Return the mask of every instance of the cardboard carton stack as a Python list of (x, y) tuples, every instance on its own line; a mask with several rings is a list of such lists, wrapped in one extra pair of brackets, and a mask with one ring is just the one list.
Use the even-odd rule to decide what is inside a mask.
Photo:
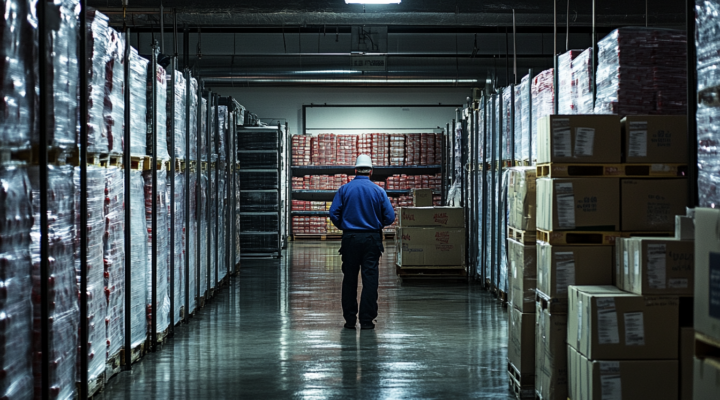
[(358, 143), (358, 135), (337, 135), (337, 148), (336, 165), (345, 165), (354, 166), (358, 155), (357, 143)]
[(534, 389), (536, 362), (536, 320), (535, 291), (537, 284), (537, 271), (535, 237), (535, 167), (514, 167), (509, 169), (507, 202), (508, 212), (508, 289), (509, 318), (508, 325), (508, 369), (511, 385), (516, 386), (524, 397), (534, 397)]
[(312, 161), (313, 165), (336, 165), (337, 145), (337, 138), (335, 134), (319, 134), (316, 139), (317, 147), (313, 146), (312, 153)]
[(405, 153), (406, 157), (407, 165), (421, 165), (422, 145), (422, 138), (421, 134), (407, 134), (406, 147)]
[(465, 252), (465, 246), (464, 209), (453, 207), (400, 207), (397, 212), (398, 218), (398, 225), (395, 236), (398, 272), (401, 276), (413, 273), (431, 274), (435, 276), (441, 276), (448, 273), (457, 276), (464, 276), (466, 271)]
[(423, 133), (421, 136), (421, 141), (420, 146), (421, 150), (420, 159), (420, 165), (431, 165), (435, 164), (435, 143), (436, 139), (434, 134)]
[(374, 166), (384, 166), (389, 165), (389, 135), (384, 133), (372, 133), (371, 136), (372, 153), (371, 156), (372, 162)]
[(305, 166), (310, 165), (311, 161), (310, 156), (311, 152), (310, 149), (311, 137), (303, 135), (294, 135), (291, 142), (292, 160), (292, 166)]
[(405, 165), (406, 163), (405, 147), (406, 139), (405, 135), (401, 134), (391, 134), (389, 138), (390, 148), (389, 165)]

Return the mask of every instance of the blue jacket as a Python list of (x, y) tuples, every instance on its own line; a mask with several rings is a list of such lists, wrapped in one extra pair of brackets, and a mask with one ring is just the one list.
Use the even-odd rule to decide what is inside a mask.
[(346, 231), (380, 231), (386, 226), (391, 225), (395, 219), (395, 213), (384, 189), (371, 182), (367, 176), (356, 176), (354, 180), (340, 187), (335, 196), (329, 212), (330, 219), (337, 228)]

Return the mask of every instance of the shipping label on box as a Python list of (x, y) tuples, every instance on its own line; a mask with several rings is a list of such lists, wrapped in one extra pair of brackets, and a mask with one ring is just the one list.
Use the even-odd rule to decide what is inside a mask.
[(550, 314), (548, 310), (538, 306), (536, 312), (536, 330), (535, 365), (535, 389), (543, 399), (566, 399), (568, 396), (567, 392), (568, 388), (567, 351), (566, 337), (567, 331), (567, 314)]
[(673, 232), (675, 228), (675, 215), (685, 215), (687, 204), (687, 179), (622, 179), (621, 183), (622, 231), (664, 231)]
[(687, 117), (683, 115), (661, 116), (634, 115), (625, 117), (622, 121), (623, 146), (624, 162), (629, 163), (671, 163), (686, 164), (688, 155), (687, 148)]
[(612, 285), (613, 255), (613, 246), (559, 246), (537, 241), (538, 275), (538, 290), (552, 299), (558, 299), (560, 306), (567, 302), (569, 286), (574, 285)]
[(508, 360), (518, 371), (523, 376), (533, 377), (535, 372), (535, 313), (522, 313), (519, 309), (512, 308), (508, 313)]
[(677, 359), (678, 353), (679, 319), (679, 297), (669, 296), (641, 296), (625, 292), (613, 286), (571, 286), (569, 290), (567, 343), (588, 358), (594, 360)]
[(571, 230), (620, 231), (620, 195), (619, 180), (612, 178), (605, 179), (589, 178), (573, 178), (557, 179), (543, 178), (537, 180), (537, 228), (548, 231)]
[(537, 281), (536, 246), (523, 244), (512, 239), (508, 239), (508, 249), (509, 273), (508, 282), (510, 302), (513, 306), (525, 313), (535, 313), (535, 292)]
[(508, 201), (509, 219), (508, 224), (514, 228), (525, 231), (536, 231), (536, 167), (514, 167), (509, 169)]
[(464, 228), (464, 209), (460, 207), (402, 207), (398, 210), (399, 218), (399, 227), (435, 227), (460, 228)]
[(659, 360), (621, 360), (603, 361), (591, 360), (569, 346), (568, 351), (569, 397), (573, 400), (612, 400), (633, 399), (673, 400), (678, 398), (678, 363), (677, 359)]
[(465, 228), (403, 228), (397, 227), (396, 232), (396, 240), (397, 262), (401, 267), (422, 266), (465, 266)]
[(617, 286), (626, 291), (643, 295), (679, 295), (694, 296), (694, 242), (678, 240), (671, 238), (651, 238), (635, 237), (620, 240), (624, 249), (621, 272), (622, 276)]
[(694, 326), (697, 331), (720, 341), (720, 228), (720, 210), (707, 208), (695, 208), (695, 277)]
[(541, 118), (538, 122), (538, 150), (537, 163), (621, 163), (621, 130), (619, 117), (615, 115), (551, 115)]

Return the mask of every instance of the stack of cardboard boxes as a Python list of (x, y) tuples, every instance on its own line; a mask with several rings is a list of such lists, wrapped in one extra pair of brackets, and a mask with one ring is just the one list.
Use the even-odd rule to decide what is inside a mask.
[(466, 276), (466, 262), (465, 258), (466, 238), (466, 232), (464, 226), (464, 209), (452, 207), (400, 207), (398, 211), (398, 224), (395, 237), (397, 260), (397, 273), (402, 277), (427, 277), (434, 278), (451, 276), (456, 277)]

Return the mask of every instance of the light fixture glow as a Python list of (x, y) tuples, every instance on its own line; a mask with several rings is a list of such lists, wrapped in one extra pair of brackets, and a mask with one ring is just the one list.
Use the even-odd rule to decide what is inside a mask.
[(400, 4), (402, 0), (345, 0), (346, 4)]

